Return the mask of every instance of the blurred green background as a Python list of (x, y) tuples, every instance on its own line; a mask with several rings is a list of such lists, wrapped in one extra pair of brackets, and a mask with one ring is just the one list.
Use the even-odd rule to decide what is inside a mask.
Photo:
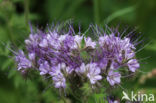
[(0, 0), (0, 55), (0, 103), (62, 103), (56, 91), (52, 89), (44, 83), (42, 82), (41, 78), (33, 77), (27, 80), (18, 73), (12, 58), (12, 54), (8, 48), (11, 48), (11, 45), (16, 45), (13, 49), (22, 47), (23, 42), (26, 37), (28, 37), (30, 31), (28, 22), (31, 22), (32, 25), (39, 28), (43, 30), (48, 24), (52, 24), (52, 22), (60, 22), (73, 19), (75, 25), (81, 24), (82, 31), (88, 28), (89, 24), (96, 24), (102, 26), (106, 24), (111, 27), (114, 27), (118, 24), (122, 25), (123, 29), (125, 29), (124, 25), (132, 28), (136, 27), (138, 34), (140, 31), (143, 35), (143, 38), (146, 40), (144, 49), (137, 54), (139, 59), (140, 57), (141, 67), (135, 78), (129, 80), (129, 82), (122, 81), (122, 87), (128, 89), (130, 92), (131, 90), (138, 91), (142, 91), (145, 93), (154, 93), (156, 97), (156, 0)]

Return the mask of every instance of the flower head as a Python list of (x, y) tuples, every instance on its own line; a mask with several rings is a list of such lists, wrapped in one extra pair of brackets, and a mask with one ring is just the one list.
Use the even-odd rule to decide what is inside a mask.
[(115, 72), (112, 70), (111, 69), (108, 73), (107, 80), (110, 84), (112, 86), (116, 84), (119, 84), (120, 82), (121, 74), (117, 72)]
[(49, 63), (46, 61), (44, 63), (40, 64), (39, 71), (40, 71), (40, 75), (44, 75), (48, 73), (49, 73), (50, 69)]
[(129, 60), (127, 64), (130, 70), (130, 71), (135, 72), (137, 68), (138, 69), (140, 66), (137, 60), (136, 59), (132, 59), (130, 60)]
[(86, 65), (83, 63), (80, 67), (79, 69), (78, 67), (76, 71), (81, 74), (86, 75), (88, 79), (89, 79), (91, 84), (95, 84), (97, 81), (102, 79), (102, 78), (101, 74), (100, 76), (101, 70), (97, 65), (96, 63), (90, 63)]
[(95, 41), (91, 41), (93, 40), (89, 37), (87, 38), (85, 38), (85, 45), (86, 47), (90, 47), (95, 48), (96, 46), (96, 42)]
[(119, 101), (115, 100), (110, 100), (109, 98), (108, 103), (121, 103)]
[(99, 44), (101, 49), (101, 53), (102, 53), (99, 57), (99, 62), (98, 60), (100, 66), (103, 66), (104, 69), (106, 65), (102, 65), (101, 61), (105, 60), (105, 63), (108, 63), (109, 60), (111, 63), (111, 67), (112, 65), (114, 69), (118, 69), (120, 67), (124, 65), (122, 64), (128, 64), (127, 61), (130, 60), (135, 57), (135, 50), (134, 52), (135, 48), (134, 46), (130, 41), (130, 39), (125, 37), (124, 39), (123, 37), (123, 39), (119, 37), (114, 35), (115, 34), (110, 34), (112, 35), (106, 35), (99, 37)]
[(25, 56), (23, 51), (21, 50), (20, 50), (15, 59), (18, 64), (18, 70), (31, 68), (32, 66), (32, 64), (30, 60), (25, 57), (27, 56)]
[(86, 67), (87, 68), (89, 69), (87, 75), (87, 76), (90, 80), (91, 84), (95, 84), (97, 81), (102, 79), (102, 78), (101, 74), (100, 76), (101, 70), (98, 66), (97, 68), (97, 64), (95, 63), (89, 63), (91, 64), (87, 64)]
[(52, 78), (54, 82), (55, 88), (65, 88), (66, 86), (66, 81), (62, 73), (60, 73), (56, 76), (52, 77)]
[(52, 70), (49, 74), (51, 75), (54, 82), (56, 88), (65, 88), (66, 86), (66, 80), (61, 70), (66, 68), (65, 64), (63, 63), (61, 64), (56, 65), (58, 66), (52, 67)]
[(76, 35), (74, 37), (74, 42), (72, 46), (70, 47), (73, 49), (79, 49), (81, 46), (81, 44), (83, 37), (84, 36)]
[[(25, 71), (29, 68), (31, 68), (38, 71), (41, 76), (47, 77), (51, 77), (52, 82), (57, 89), (66, 88), (68, 83), (71, 89), (75, 91), (75, 88), (80, 89), (87, 85), (87, 86), (92, 87), (96, 87), (91, 89), (99, 88), (101, 85), (106, 85), (101, 82), (107, 80), (111, 86), (121, 83), (121, 74), (128, 74), (132, 72), (136, 72), (136, 71), (140, 66), (136, 57), (136, 45), (134, 44), (129, 36), (124, 36), (126, 37), (121, 36), (119, 32), (117, 34), (113, 30), (110, 34), (100, 31), (100, 29), (94, 30), (94, 33), (98, 34), (97, 38), (93, 38), (85, 36), (85, 34), (81, 33), (75, 33), (73, 28), (70, 26), (65, 30), (60, 28), (53, 29), (46, 32), (39, 31), (35, 33), (31, 33), (28, 39), (25, 40), (26, 48), (26, 52), (20, 51), (16, 56), (16, 60), (18, 64), (18, 70)], [(121, 72), (121, 68), (126, 71), (127, 67), (131, 72)], [(111, 100), (108, 102), (113, 103), (117, 102)], [(68, 29), (70, 31), (65, 31)]]

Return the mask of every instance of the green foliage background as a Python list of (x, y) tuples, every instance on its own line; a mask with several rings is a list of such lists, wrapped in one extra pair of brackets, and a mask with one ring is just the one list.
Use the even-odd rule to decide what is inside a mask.
[[(42, 82), (42, 78), (32, 77), (32, 79), (24, 79), (16, 69), (15, 65), (13, 61), (12, 54), (8, 48), (12, 48), (9, 46), (13, 44), (17, 46), (13, 49), (21, 48), (24, 40), (28, 36), (30, 31), (29, 27), (28, 22), (31, 21), (32, 25), (41, 28), (39, 29), (44, 29), (48, 23), (49, 24), (59, 21), (61, 22), (66, 20), (73, 19), (74, 24), (78, 25), (80, 23), (83, 31), (88, 28), (89, 24), (93, 23), (102, 26), (106, 24), (110, 26), (116, 26), (116, 24), (127, 25), (130, 27), (136, 27), (138, 32), (142, 32), (143, 36), (148, 42), (144, 49), (137, 54), (138, 58), (143, 58), (150, 57), (141, 61), (141, 66), (140, 71), (135, 78), (129, 80), (129, 82), (123, 81), (122, 87), (128, 89), (128, 91), (137, 91), (142, 90), (146, 93), (152, 93), (156, 94), (156, 76), (147, 79), (142, 85), (139, 81), (143, 75), (145, 76), (155, 68), (156, 69), (156, 0), (0, 0), (0, 54), (0, 103), (63, 103), (63, 102), (58, 95), (58, 93), (45, 83)], [(94, 94), (95, 99), (90, 98), (89, 103), (93, 103), (99, 98), (103, 97), (104, 94)], [(122, 96), (121, 92), (116, 91), (118, 96)], [(123, 91), (120, 87), (118, 91)], [(71, 103), (70, 102), (67, 98), (67, 102)]]

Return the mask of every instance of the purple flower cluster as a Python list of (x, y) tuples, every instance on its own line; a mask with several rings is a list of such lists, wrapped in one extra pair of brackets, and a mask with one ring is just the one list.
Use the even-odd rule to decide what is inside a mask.
[(135, 72), (139, 68), (139, 64), (136, 58), (135, 53), (136, 49), (134, 45), (128, 37), (124, 37), (124, 38), (119, 35), (118, 36), (113, 32), (109, 34), (104, 33), (100, 36), (99, 36), (97, 40), (94, 40), (90, 37), (85, 37), (84, 35), (76, 34), (70, 30), (67, 32), (61, 32), (61, 33), (56, 30), (53, 30), (45, 33), (40, 31), (36, 33), (31, 33), (28, 39), (25, 40), (26, 48), (26, 53), (20, 50), (16, 56), (16, 60), (18, 65), (18, 70), (23, 71), (27, 70), (32, 69), (39, 71), (40, 75), (45, 76), (51, 76), (53, 84), (57, 88), (66, 88), (68, 83), (70, 83), (72, 79), (71, 78), (79, 77), (80, 78), (79, 82), (88, 82), (92, 85), (94, 85), (98, 82), (105, 80), (107, 80), (111, 86), (113, 86), (120, 83), (122, 75), (122, 71), (124, 70), (128, 72)]

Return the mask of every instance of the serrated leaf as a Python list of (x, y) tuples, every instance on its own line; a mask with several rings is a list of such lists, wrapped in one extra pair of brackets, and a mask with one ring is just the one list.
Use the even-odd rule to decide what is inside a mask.
[(92, 89), (93, 88), (91, 88), (89, 83), (84, 83), (83, 87), (81, 89), (83, 92), (83, 94), (88, 96), (91, 95)]

